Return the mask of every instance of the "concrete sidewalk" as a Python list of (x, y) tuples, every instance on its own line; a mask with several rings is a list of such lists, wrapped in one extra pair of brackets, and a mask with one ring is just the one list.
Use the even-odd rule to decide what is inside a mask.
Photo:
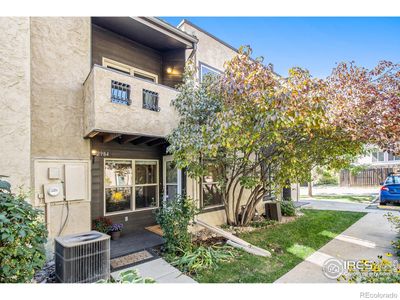
[[(329, 279), (322, 273), (322, 266), (327, 259), (336, 258), (344, 260), (349, 259), (359, 260), (364, 259), (376, 260), (377, 256), (389, 252), (394, 252), (390, 242), (396, 238), (397, 232), (393, 231), (389, 223), (384, 216), (385, 211), (381, 211), (377, 209), (372, 211), (374, 213), (369, 213), (351, 226), (349, 228), (311, 255), (304, 261), (291, 270), (276, 281), (278, 283), (336, 283), (336, 280)], [(331, 203), (312, 204), (310, 208), (323, 209), (345, 210), (344, 207), (354, 211), (368, 211), (368, 209), (359, 204), (349, 204), (353, 206), (331, 207), (332, 201), (314, 201), (317, 202), (326, 202)]]
[(371, 213), (369, 212), (378, 213), (382, 213), (382, 211), (377, 209), (377, 205), (366, 204), (362, 203), (357, 203), (343, 202), (327, 200), (320, 200), (302, 199), (303, 201), (309, 203), (301, 208), (306, 208), (324, 210), (350, 211), (360, 212), (364, 212)]
[(393, 206), (389, 205), (385, 206), (381, 206), (377, 203), (356, 203), (346, 202), (327, 200), (317, 200), (305, 199), (300, 203), (308, 203), (302, 206), (302, 208), (325, 210), (350, 211), (360, 212), (373, 213), (384, 214), (390, 211), (395, 212), (400, 210), (400, 206)]
[(197, 283), (196, 281), (186, 275), (183, 274), (177, 269), (172, 266), (163, 259), (158, 257), (157, 259), (130, 267), (128, 268), (111, 273), (111, 275), (114, 279), (118, 278), (120, 273), (131, 269), (137, 269), (142, 277), (149, 277), (154, 279), (158, 283)]

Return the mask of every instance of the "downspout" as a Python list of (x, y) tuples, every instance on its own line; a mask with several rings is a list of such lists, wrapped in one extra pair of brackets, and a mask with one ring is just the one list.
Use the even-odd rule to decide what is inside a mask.
[(188, 61), (193, 58), (193, 57), (195, 54), (197, 50), (197, 43), (193, 43), (192, 51), (189, 56), (187, 60)]

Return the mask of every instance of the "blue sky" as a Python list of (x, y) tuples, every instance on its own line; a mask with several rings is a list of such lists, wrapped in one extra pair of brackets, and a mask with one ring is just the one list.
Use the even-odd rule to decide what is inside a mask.
[(308, 69), (314, 77), (324, 77), (329, 75), (336, 62), (353, 60), (358, 64), (369, 68), (374, 66), (380, 60), (389, 60), (400, 63), (400, 18), (346, 17), (161, 17), (166, 21), (175, 26), (184, 18), (185, 18), (228, 43), (237, 48), (241, 45), (250, 45), (253, 49), (254, 57), (263, 56), (266, 63), (270, 62), (274, 65), (275, 71), (283, 76), (287, 75), (288, 69), (294, 66), (298, 66)]

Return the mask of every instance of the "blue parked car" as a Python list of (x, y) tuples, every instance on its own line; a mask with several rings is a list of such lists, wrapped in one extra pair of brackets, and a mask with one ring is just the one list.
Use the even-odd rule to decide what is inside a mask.
[(381, 205), (385, 205), (388, 203), (400, 203), (400, 173), (390, 173), (385, 181), (382, 185), (379, 196), (380, 202)]

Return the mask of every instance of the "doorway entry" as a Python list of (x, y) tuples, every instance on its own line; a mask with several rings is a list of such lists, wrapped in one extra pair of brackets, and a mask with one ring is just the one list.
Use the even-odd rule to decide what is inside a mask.
[(178, 169), (173, 161), (172, 156), (170, 155), (168, 156), (164, 156), (163, 159), (163, 201), (167, 201), (172, 200), (176, 198), (176, 196), (180, 196), (182, 192), (182, 173), (181, 169)]

